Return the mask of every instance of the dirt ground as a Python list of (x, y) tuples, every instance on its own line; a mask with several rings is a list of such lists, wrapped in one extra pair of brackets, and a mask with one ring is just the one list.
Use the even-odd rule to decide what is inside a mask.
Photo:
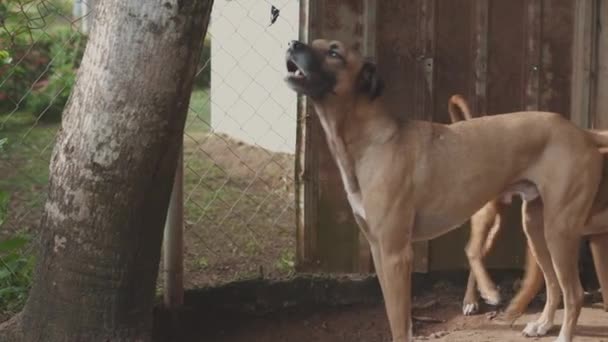
[[(183, 340), (195, 342), (272, 342), (276, 341), (297, 342), (379, 342), (391, 341), (383, 305), (360, 305), (328, 309), (315, 308), (284, 312), (262, 317), (241, 317), (220, 315), (216, 312), (206, 317), (197, 317), (186, 323)], [(540, 338), (524, 338), (520, 333), (526, 323), (536, 318), (541, 308), (540, 303), (536, 303), (527, 314), (521, 317), (511, 325), (492, 320), (487, 313), (469, 317), (462, 316), (460, 305), (462, 291), (452, 290), (439, 296), (431, 293), (415, 298), (415, 305), (422, 308), (414, 311), (414, 315), (424, 320), (415, 322), (414, 331), (417, 340), (427, 340), (441, 342), (538, 341), (553, 341), (558, 332), (559, 325), (551, 331), (548, 337)], [(577, 331), (577, 342), (608, 342), (608, 314), (597, 303), (587, 305), (582, 311)], [(562, 310), (559, 310), (556, 324), (561, 322)]]
[(184, 160), (185, 228), (185, 282), (187, 288), (196, 288), (209, 285), (220, 285), (231, 281), (256, 277), (274, 278), (288, 275), (293, 269), (295, 254), (295, 217), (293, 180), (294, 172), (294, 162), (293, 155), (271, 152), (257, 146), (246, 144), (220, 133), (189, 133), (185, 139)]

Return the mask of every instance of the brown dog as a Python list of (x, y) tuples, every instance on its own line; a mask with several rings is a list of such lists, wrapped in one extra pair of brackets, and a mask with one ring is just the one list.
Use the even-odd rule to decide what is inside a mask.
[[(497, 200), (492, 200), (473, 215), (470, 222), (471, 228), (471, 236), (466, 248), (467, 256), (471, 265), (475, 264), (484, 278), (479, 283), (480, 288), (484, 288), (482, 292), (490, 295), (490, 298), (483, 298), (489, 303), (493, 305), (500, 302), (500, 296), (498, 291), (483, 265), (482, 260), (493, 247), (498, 232), (502, 227), (502, 218), (507, 204)], [(507, 321), (511, 321), (522, 315), (534, 297), (540, 290), (544, 283), (541, 270), (528, 244), (526, 251), (526, 259), (524, 280), (520, 289), (500, 318)], [(461, 95), (453, 95), (448, 102), (448, 110), (452, 123), (472, 119), (473, 117), (466, 101)], [(465, 296), (463, 303), (463, 314), (468, 315), (476, 313), (479, 307), (479, 299), (477, 288), (476, 279), (473, 272), (470, 272)], [(603, 295), (604, 309), (608, 311), (608, 297)], [(601, 264), (596, 263), (597, 273), (607, 272), (600, 268)], [(592, 248), (598, 248), (598, 244), (594, 243)], [(606, 150), (600, 149), (601, 154)]]
[[(490, 201), (472, 216), (470, 220), (471, 234), (465, 250), (470, 264), (478, 268), (482, 278), (479, 281), (479, 287), (485, 301), (492, 305), (497, 305), (501, 300), (499, 291), (483, 265), (482, 260), (493, 247), (497, 234), (502, 227), (503, 218), (507, 203), (495, 199)], [(526, 259), (524, 280), (520, 289), (500, 318), (504, 320), (512, 320), (520, 316), (526, 309), (533, 298), (540, 290), (543, 284), (542, 273), (528, 245), (526, 251)], [(469, 276), (463, 304), (463, 315), (471, 315), (477, 313), (479, 309), (479, 298), (477, 290), (477, 283), (473, 270)], [(467, 103), (461, 95), (453, 95), (448, 102), (448, 110), (452, 123), (473, 119), (471, 112)]]
[[(608, 216), (608, 204), (596, 199), (596, 193), (602, 200), (608, 191), (605, 186), (599, 191), (604, 163), (597, 147), (608, 147), (608, 137), (596, 132), (584, 131), (556, 114), (540, 112), (523, 112), (479, 118), (446, 125), (404, 119), (384, 109), (381, 82), (372, 63), (364, 61), (359, 54), (338, 41), (316, 40), (310, 45), (295, 41), (291, 42), (286, 57), (287, 70), (286, 83), (297, 92), (307, 96), (313, 105), (325, 132), (329, 148), (338, 166), (356, 220), (369, 242), (377, 275), (382, 289), (393, 341), (412, 341), (411, 296), (412, 241), (429, 240), (458, 227), (490, 200), (519, 194), (524, 200), (524, 228), (547, 283), (547, 302), (539, 320), (527, 324), (523, 334), (530, 336), (544, 335), (552, 326), (562, 290), (565, 304), (564, 321), (557, 342), (571, 342), (581, 306), (583, 293), (578, 274), (577, 252), (581, 235), (608, 234), (608, 228), (604, 223)], [(599, 248), (597, 252), (605, 254), (596, 260), (608, 260), (608, 248)], [(448, 177), (444, 177), (445, 170), (459, 170)], [(608, 239), (597, 239), (598, 243), (607, 243)], [(598, 213), (589, 221), (591, 212)]]

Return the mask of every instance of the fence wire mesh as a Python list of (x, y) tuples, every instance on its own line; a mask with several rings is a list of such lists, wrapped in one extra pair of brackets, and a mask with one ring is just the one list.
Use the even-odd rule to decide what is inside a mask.
[[(210, 54), (202, 58), (197, 78), (203, 83), (209, 72), (210, 87), (195, 90), (191, 99), (191, 108), (186, 127), (184, 141), (185, 247), (185, 283), (187, 287), (258, 276), (273, 277), (292, 272), (295, 252), (295, 217), (293, 191), (293, 173), (296, 124), (296, 97), (283, 84), (284, 51), (288, 41), (298, 35), (298, 1), (290, 0), (276, 1), (240, 0), (236, 1), (215, 1), (207, 37)], [(272, 25), (272, 14), (278, 10), (279, 15)]]
[[(192, 95), (184, 136), (184, 240), (185, 286), (192, 288), (252, 277), (280, 277), (293, 272), (295, 248), (295, 218), (293, 178), (296, 125), (296, 96), (282, 84), (284, 50), (288, 41), (298, 36), (298, 1), (216, 0)], [(45, 202), (50, 157), (64, 106), (69, 95), (87, 40), (87, 33), (95, 14), (91, 0), (9, 0), (0, 4), (0, 241), (22, 234), (35, 235)], [(7, 257), (0, 248), (0, 260)]]
[(61, 117), (61, 112), (70, 92), (87, 38), (80, 30), (84, 21), (90, 22), (92, 9), (83, 3), (76, 7), (72, 1), (62, 0), (49, 1), (17, 0), (5, 0), (0, 3), (0, 290), (0, 321), (20, 308), (26, 298), (34, 262), (31, 242), (36, 233), (46, 197), (46, 189), (49, 177), (48, 167), (55, 137)]

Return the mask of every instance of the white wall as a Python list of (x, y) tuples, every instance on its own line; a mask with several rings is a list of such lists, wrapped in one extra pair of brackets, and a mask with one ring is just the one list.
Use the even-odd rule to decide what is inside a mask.
[(285, 50), (289, 41), (298, 37), (299, 10), (299, 0), (280, 0), (272, 1), (273, 5), (280, 9), (280, 15), (276, 23), (269, 27), (271, 2), (263, 0), (215, 0), (209, 32), (211, 37), (211, 127), (218, 132), (223, 132), (251, 144), (255, 144), (270, 150), (293, 153), (295, 146), (296, 122), (296, 94), (286, 87), (283, 81), (285, 70)]

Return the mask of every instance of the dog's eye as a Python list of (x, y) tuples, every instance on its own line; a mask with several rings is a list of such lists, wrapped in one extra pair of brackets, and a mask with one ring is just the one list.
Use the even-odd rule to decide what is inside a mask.
[(341, 58), (341, 56), (334, 50), (329, 50), (328, 52), (328, 56), (336, 58)]

